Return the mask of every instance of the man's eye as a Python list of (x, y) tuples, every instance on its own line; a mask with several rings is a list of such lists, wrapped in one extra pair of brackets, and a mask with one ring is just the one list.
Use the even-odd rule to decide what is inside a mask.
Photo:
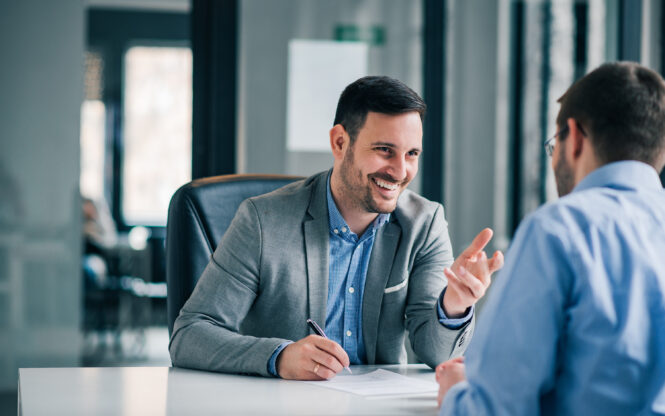
[(384, 153), (388, 153), (392, 150), (388, 147), (382, 146), (384, 147), (377, 147), (376, 150), (377, 150)]
[(419, 152), (417, 151), (412, 151), (408, 152), (408, 154), (410, 157), (417, 157), (419, 156)]

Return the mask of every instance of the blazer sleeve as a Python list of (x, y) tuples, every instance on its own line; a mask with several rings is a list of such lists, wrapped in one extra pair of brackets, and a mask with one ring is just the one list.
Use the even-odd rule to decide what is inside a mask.
[(412, 348), (420, 360), (433, 368), (440, 363), (463, 354), (473, 333), (475, 322), (475, 317), (458, 329), (449, 329), (439, 322), (437, 304), (440, 293), (447, 283), (442, 270), (453, 263), (454, 259), (446, 221), (444, 215), (443, 207), (439, 204), (428, 227), (424, 230), (425, 236), (424, 242), (416, 254), (410, 277), (409, 289), (405, 311), (407, 327)]
[(183, 307), (175, 323), (169, 347), (170, 355), (174, 366), (221, 372), (244, 373), (270, 376), (267, 366), (271, 355), (276, 348), (288, 340), (276, 338), (260, 338), (239, 334), (239, 328), (257, 295), (260, 281), (259, 273), (262, 251), (261, 221), (252, 200), (246, 200), (240, 206), (230, 226), (201, 276), (192, 294)]

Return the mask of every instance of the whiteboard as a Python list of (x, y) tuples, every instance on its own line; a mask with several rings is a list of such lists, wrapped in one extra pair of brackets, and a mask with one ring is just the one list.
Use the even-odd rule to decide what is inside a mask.
[(345, 87), (359, 78), (367, 75), (369, 46), (364, 42), (340, 42), (324, 40), (308, 40), (294, 39), (289, 42), (287, 109), (287, 150), (294, 151), (329, 152), (330, 146), (328, 133), (333, 124), (338, 99)]

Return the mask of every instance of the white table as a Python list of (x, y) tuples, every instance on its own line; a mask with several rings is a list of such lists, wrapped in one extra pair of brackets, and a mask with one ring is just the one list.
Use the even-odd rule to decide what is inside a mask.
[[(301, 382), (269, 378), (223, 374), (166, 367), (112, 367), (106, 368), (23, 368), (19, 370), (19, 384), (18, 399), (19, 415), (188, 415), (356, 415), (437, 415), (438, 411), (435, 394), (414, 397), (370, 398), (325, 388)], [(434, 381), (434, 372), (424, 365), (402, 366), (352, 366), (353, 374), (366, 372), (381, 368), (424, 380)]]

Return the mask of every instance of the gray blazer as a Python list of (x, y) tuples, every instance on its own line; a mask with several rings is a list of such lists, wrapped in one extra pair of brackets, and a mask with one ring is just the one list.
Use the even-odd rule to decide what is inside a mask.
[[(320, 323), (325, 323), (329, 265), (329, 223), (326, 196), (327, 171), (291, 184), (273, 192), (244, 201), (175, 322), (169, 348), (173, 365), (204, 370), (268, 375), (268, 361), (277, 347), (288, 340), (296, 341), (311, 334), (305, 320), (311, 318)], [(405, 336), (408, 331), (412, 347), (418, 358), (432, 367), (448, 359), (463, 354), (473, 331), (473, 321), (458, 330), (448, 329), (438, 322), (436, 301), (446, 283), (442, 269), (454, 262), (442, 206), (405, 189), (390, 220), (377, 231), (367, 274), (362, 307), (362, 327), (368, 365), (406, 363)]]

